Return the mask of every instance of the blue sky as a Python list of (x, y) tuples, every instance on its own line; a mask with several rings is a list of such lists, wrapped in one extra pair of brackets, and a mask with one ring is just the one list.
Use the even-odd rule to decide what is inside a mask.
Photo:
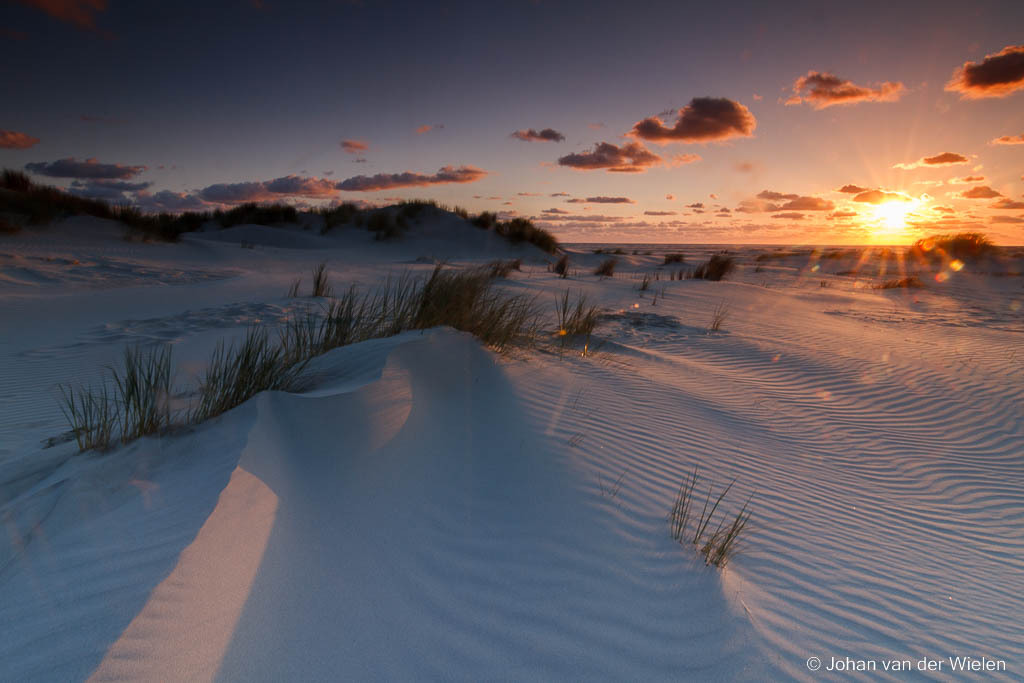
[[(294, 175), (338, 182), (354, 176), (411, 172), (429, 177), (445, 166), (481, 169), (475, 181), (277, 198), (302, 203), (423, 197), (546, 220), (564, 238), (589, 240), (818, 242), (901, 241), (935, 229), (981, 227), (1004, 243), (1024, 241), (1022, 212), (1012, 207), (1023, 198), (1024, 145), (991, 144), (996, 138), (1024, 135), (1024, 86), (1005, 92), (970, 98), (946, 87), (956, 69), (1021, 44), (1022, 3), (826, 3), (416, 2), (125, 2), (117, 0), (20, 0), (0, 7), (0, 76), (6, 96), (0, 106), (0, 129), (39, 141), (0, 147), (0, 164), (12, 169), (70, 158), (147, 168), (130, 179), (150, 186), (124, 199), (146, 205), (161, 189), (193, 197), (216, 183), (259, 183)], [(668, 127), (695, 98), (722, 98), (748, 111), (756, 126), (707, 140), (654, 141), (629, 135), (638, 121), (659, 114)], [(566, 155), (590, 153), (601, 141), (620, 146), (637, 143), (663, 160), (634, 174), (559, 164)], [(870, 93), (858, 99), (788, 103), (797, 79), (811, 72), (828, 75)], [(872, 206), (835, 191), (846, 184), (901, 194), (909, 215), (880, 229)], [(743, 214), (735, 211), (764, 191), (820, 199), (831, 210), (785, 211), (782, 199)], [(556, 129), (564, 142), (523, 142), (509, 133), (529, 129)], [(949, 152), (964, 157), (964, 162), (897, 169), (892, 166)], [(567, 202), (590, 197), (625, 197), (633, 203)], [(353, 155), (341, 149), (343, 139), (364, 142), (368, 148)], [(990, 187), (990, 198), (962, 198), (967, 189)], [(875, 95), (885, 82), (901, 86), (894, 97)], [(38, 179), (69, 187), (77, 179), (44, 175)], [(975, 183), (949, 184), (965, 177), (985, 178)], [(733, 215), (713, 215), (719, 205)]]

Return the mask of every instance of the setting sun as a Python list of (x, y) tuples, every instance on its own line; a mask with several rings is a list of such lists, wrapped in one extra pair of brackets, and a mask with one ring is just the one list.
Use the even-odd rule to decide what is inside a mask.
[(905, 229), (907, 226), (907, 217), (916, 207), (917, 201), (889, 201), (876, 206), (874, 210), (875, 219), (879, 227), (891, 232)]

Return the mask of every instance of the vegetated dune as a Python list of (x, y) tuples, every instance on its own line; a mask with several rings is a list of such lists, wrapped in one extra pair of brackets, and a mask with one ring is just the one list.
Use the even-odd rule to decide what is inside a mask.
[[(0, 285), (0, 316), (20, 322), (0, 339), (0, 520), (0, 679), (146, 678), (159, 680), (333, 678), (816, 680), (806, 658), (921, 659), (963, 655), (1004, 659), (1011, 668), (994, 676), (1011, 681), (1024, 650), (1019, 638), (1024, 590), (1024, 378), (1017, 352), (1021, 332), (1019, 278), (989, 276), (968, 267), (914, 289), (875, 290), (860, 277), (834, 276), (783, 259), (772, 273), (754, 273), (756, 251), (739, 252), (740, 268), (723, 282), (655, 279), (642, 292), (640, 275), (660, 272), (664, 254), (623, 256), (613, 278), (600, 279), (584, 268), (562, 280), (536, 252), (498, 286), (537, 297), (552, 335), (556, 297), (583, 294), (606, 313), (595, 333), (500, 357), (463, 332), (435, 328), (338, 348), (311, 362), (300, 393), (266, 392), (206, 424), (132, 442), (109, 453), (78, 453), (60, 414), (56, 383), (94, 382), (126, 345), (171, 343), (180, 385), (194, 383), (216, 341), (317, 310), (322, 301), (308, 296), (312, 267), (324, 261), (336, 292), (355, 284), (367, 290), (402, 272), (427, 272), (420, 243), (338, 237), (321, 248), (247, 248), (198, 238), (175, 245), (128, 244), (115, 237), (67, 246), (47, 263), (24, 233), (0, 244), (4, 258), (50, 271), (51, 282)], [(724, 570), (706, 566), (692, 545), (671, 540), (666, 518), (682, 480), (697, 467), (699, 494), (734, 483), (721, 508), (732, 515), (749, 499), (752, 518), (737, 555)], [(454, 268), (488, 262), (492, 251), (452, 259)], [(108, 272), (114, 260), (135, 277), (112, 282)], [(438, 260), (465, 248), (436, 239)], [(689, 249), (686, 263), (702, 263), (710, 250)], [(105, 262), (79, 274), (74, 287), (64, 271)], [(729, 313), (717, 331), (708, 331), (722, 305)], [(299, 298), (285, 295), (296, 277), (304, 278)]]

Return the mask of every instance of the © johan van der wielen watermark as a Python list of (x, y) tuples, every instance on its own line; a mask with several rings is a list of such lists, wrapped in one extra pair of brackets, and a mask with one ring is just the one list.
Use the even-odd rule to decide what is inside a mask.
[(949, 656), (938, 659), (927, 657), (912, 659), (857, 659), (849, 657), (827, 656), (823, 658), (812, 656), (806, 660), (807, 668), (812, 671), (839, 672), (879, 671), (896, 672), (1007, 672), (1006, 661), (987, 657), (961, 656)]

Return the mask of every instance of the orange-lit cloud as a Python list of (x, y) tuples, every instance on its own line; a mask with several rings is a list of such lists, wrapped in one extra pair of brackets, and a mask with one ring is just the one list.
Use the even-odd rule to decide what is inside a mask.
[(338, 190), (366, 192), (401, 187), (427, 186), (431, 185), (455, 183), (471, 183), (481, 179), (487, 175), (487, 171), (471, 166), (444, 166), (436, 173), (429, 175), (411, 172), (407, 172), (392, 174), (376, 174), (372, 176), (354, 176), (336, 184)]
[(417, 127), (416, 132), (418, 134), (423, 134), (436, 129), (443, 129), (445, 125), (441, 124), (425, 124)]
[(147, 166), (130, 166), (117, 163), (111, 164), (100, 163), (93, 157), (80, 162), (72, 157), (50, 162), (38, 162), (26, 164), (26, 170), (39, 175), (62, 178), (119, 179), (123, 180), (131, 178), (146, 170)]
[(1024, 202), (1019, 201), (1008, 198), (1004, 198), (991, 205), (991, 208), (1000, 209), (1019, 210), (1024, 209)]
[(990, 223), (1008, 223), (1017, 224), (1024, 223), (1024, 218), (1020, 217), (1000, 215), (990, 218)]
[(660, 118), (656, 116), (646, 118), (636, 123), (630, 134), (645, 140), (660, 143), (685, 142), (707, 142), (724, 140), (737, 137), (751, 137), (756, 127), (756, 120), (752, 113), (743, 105), (726, 98), (701, 97), (692, 99), (689, 104), (679, 110), (677, 120), (672, 127), (666, 126)]
[(532, 129), (526, 129), (514, 131), (510, 136), (521, 141), (532, 142), (561, 142), (566, 139), (563, 134), (551, 128), (546, 128), (539, 131)]
[(755, 198), (741, 201), (735, 210), (740, 213), (815, 211), (831, 211), (836, 207), (832, 201), (812, 196), (803, 196), (793, 193), (782, 193), (775, 191), (765, 190), (757, 194)]
[(835, 211), (827, 215), (826, 218), (830, 220), (838, 219), (851, 218), (859, 216), (859, 215), (856, 211), (848, 210), (838, 210), (840, 211)]
[(552, 193), (548, 196), (553, 197), (566, 197), (570, 196), (569, 193), (563, 192), (554, 192), (556, 193)]
[(353, 154), (359, 154), (368, 150), (369, 146), (367, 142), (359, 140), (347, 139), (339, 143), (341, 147), (346, 153)]
[(662, 158), (646, 149), (642, 144), (635, 142), (625, 144), (620, 147), (607, 142), (596, 143), (592, 151), (566, 155), (558, 159), (558, 164), (579, 170), (606, 170), (610, 172), (644, 172), (648, 167), (662, 163)]
[(805, 75), (795, 80), (793, 87), (793, 95), (784, 103), (791, 106), (806, 103), (819, 110), (830, 106), (854, 104), (862, 102), (892, 102), (898, 100), (907, 88), (900, 82), (885, 82), (878, 84), (874, 88), (856, 85), (851, 81), (842, 79), (830, 73), (810, 71)]
[(897, 201), (902, 202), (909, 202), (913, 199), (904, 193), (896, 192), (890, 192), (879, 190), (870, 190), (856, 195), (852, 201), (871, 204), (880, 204)]
[(838, 192), (843, 193), (852, 194), (856, 194), (864, 192), (868, 190), (868, 188), (864, 188), (853, 184), (847, 184), (837, 190)]
[(21, 132), (6, 130), (0, 130), (0, 148), (5, 149), (27, 149), (38, 143), (39, 139)]
[(677, 215), (677, 212), (671, 211), (652, 211), (644, 211), (644, 215), (653, 216), (672, 216)]
[(988, 55), (980, 62), (966, 62), (955, 70), (951, 79), (944, 88), (948, 91), (960, 93), (962, 99), (972, 99), (992, 97), (1003, 97), (1024, 88), (1024, 45), (1004, 47), (1000, 52)]
[(95, 29), (95, 14), (104, 11), (107, 6), (107, 0), (18, 0), (23, 4), (37, 8), (59, 20), (74, 24), (82, 28), (89, 29)]
[(996, 138), (989, 142), (990, 144), (997, 145), (1013, 145), (1024, 144), (1024, 134), (1013, 136), (1006, 135)]
[(701, 160), (700, 155), (689, 153), (684, 154), (674, 154), (671, 159), (670, 164), (673, 167), (694, 163)]
[(585, 201), (589, 203), (618, 204), (632, 204), (636, 203), (632, 199), (625, 197), (594, 196), (593, 196), (591, 197), (587, 197)]
[(983, 182), (987, 179), (983, 176), (967, 176), (963, 177), (956, 177), (945, 181), (949, 184), (967, 184), (972, 183)]
[(1002, 197), (1003, 195), (989, 186), (977, 186), (962, 192), (957, 196), (966, 199), (986, 199)]
[(555, 208), (549, 208), (541, 211), (541, 213), (546, 214), (556, 215), (557, 214), (567, 215), (570, 213), (561, 209)]
[(801, 213), (795, 212), (786, 212), (772, 215), (772, 219), (782, 219), (799, 220), (803, 220), (805, 216)]
[(908, 170), (923, 167), (942, 167), (970, 163), (970, 160), (965, 156), (961, 154), (949, 152), (945, 152), (940, 154), (929, 157), (924, 157), (914, 162), (893, 164), (893, 168)]

